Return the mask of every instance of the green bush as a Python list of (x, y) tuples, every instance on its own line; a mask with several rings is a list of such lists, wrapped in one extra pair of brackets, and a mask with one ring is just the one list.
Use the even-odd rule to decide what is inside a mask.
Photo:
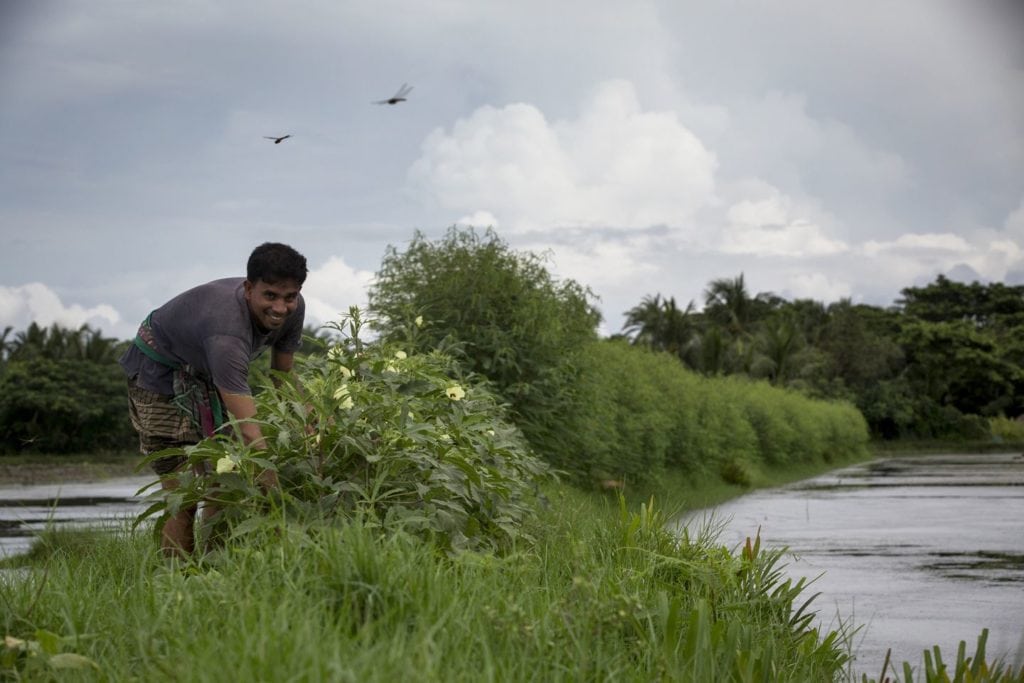
[(486, 386), (460, 374), (449, 358), (440, 353), (416, 354), (394, 343), (362, 343), (358, 310), (353, 310), (345, 335), (324, 354), (306, 357), (298, 364), (295, 379), (278, 378), (279, 387), (257, 395), (258, 417), (267, 449), (255, 450), (234, 438), (222, 435), (181, 450), (162, 451), (152, 457), (185, 452), (192, 470), (209, 471), (207, 475), (180, 474), (181, 487), (154, 503), (147, 514), (175, 511), (202, 501), (216, 501), (220, 509), (202, 532), (207, 537), (225, 523), (235, 536), (259, 529), (269, 500), (256, 481), (265, 469), (278, 472), (281, 490), (271, 492), (294, 518), (313, 521), (358, 517), (431, 537), (444, 548), (506, 548), (519, 537), (523, 523), (534, 511), (536, 485), (547, 475), (547, 467), (530, 452), (518, 429), (507, 420), (503, 408)]
[(1024, 441), (1024, 421), (1018, 420), (1013, 420), (1003, 417), (998, 417), (989, 419), (989, 429), (993, 437), (1010, 442), (1020, 442)]
[(532, 253), (512, 251), (492, 230), (480, 235), (473, 230), (452, 227), (443, 239), (431, 243), (418, 231), (404, 252), (389, 246), (369, 293), (369, 306), (380, 322), (376, 325), (385, 341), (411, 343), (411, 349), (423, 353), (439, 347), (455, 355), (467, 370), (489, 378), (499, 395), (511, 404), (518, 424), (535, 447), (547, 454), (559, 448), (563, 437), (560, 420), (568, 394), (576, 379), (575, 359), (582, 345), (595, 338), (600, 315), (590, 303), (591, 292), (571, 280), (557, 281), (546, 269), (542, 258)]
[(37, 452), (61, 454), (131, 449), (137, 442), (129, 418), (124, 374), (116, 362), (69, 358), (50, 358), (39, 355), (9, 361), (0, 380), (0, 453)]
[(587, 344), (579, 360), (579, 380), (564, 421), (569, 446), (553, 456), (553, 464), (579, 480), (612, 478), (639, 482), (652, 481), (669, 467), (696, 474), (711, 474), (740, 485), (751, 484), (758, 467), (827, 462), (865, 454), (868, 439), (867, 426), (861, 414), (849, 403), (813, 400), (797, 392), (740, 377), (703, 377), (688, 370), (669, 354), (629, 345), (619, 339)]

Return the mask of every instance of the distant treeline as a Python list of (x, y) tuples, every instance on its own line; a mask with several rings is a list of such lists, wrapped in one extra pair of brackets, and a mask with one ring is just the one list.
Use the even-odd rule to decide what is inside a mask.
[(739, 375), (765, 379), (775, 385), (795, 388), (812, 397), (848, 399), (861, 410), (874, 437), (884, 439), (982, 439), (989, 436), (993, 418), (1018, 418), (1024, 411), (1024, 286), (954, 282), (941, 275), (929, 286), (904, 288), (899, 299), (890, 308), (851, 303), (850, 299), (828, 304), (806, 299), (789, 301), (769, 293), (749, 294), (742, 274), (734, 279), (713, 280), (704, 292), (704, 310), (697, 312), (692, 301), (681, 309), (673, 297), (649, 296), (628, 312), (623, 336), (634, 344), (670, 353), (686, 366), (705, 375)]
[[(1024, 414), (1021, 326), (1024, 322), (1024, 287), (954, 283), (942, 277), (927, 287), (906, 289), (893, 307), (783, 299), (767, 293), (749, 294), (743, 276), (710, 282), (700, 313), (692, 303), (680, 309), (673, 297), (649, 296), (628, 312), (622, 334), (599, 340), (596, 330), (601, 318), (590, 291), (578, 283), (553, 279), (540, 256), (511, 250), (495, 233), (452, 228), (444, 238), (432, 243), (417, 233), (404, 252), (389, 247), (370, 293), (370, 313), (382, 341), (406, 343), (411, 351), (442, 349), (458, 359), (465, 372), (486, 378), (508, 405), (532, 445), (559, 468), (582, 477), (651, 477), (664, 467), (712, 469), (739, 482), (752, 465), (844, 457), (863, 448), (869, 430), (877, 438), (977, 439), (991, 436), (991, 418)], [(135, 437), (128, 421), (124, 378), (115, 360), (129, 342), (107, 338), (87, 326), (76, 329), (30, 325), (25, 331), (4, 330), (0, 339), (0, 452), (84, 452), (135, 448)]]

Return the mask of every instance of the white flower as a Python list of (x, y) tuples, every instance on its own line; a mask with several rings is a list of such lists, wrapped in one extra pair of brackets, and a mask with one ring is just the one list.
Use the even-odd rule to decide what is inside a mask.
[(339, 346), (332, 346), (329, 350), (327, 354), (328, 359), (333, 360), (340, 360), (344, 353), (343, 347)]
[(342, 365), (338, 365), (338, 371), (344, 380), (345, 379), (351, 378), (353, 373), (350, 369)]
[(424, 320), (422, 316), (420, 315), (415, 318), (415, 323), (417, 327), (422, 327)]
[(454, 401), (458, 401), (465, 397), (465, 391), (462, 387), (457, 384), (449, 386), (446, 390), (446, 394), (448, 398)]
[(216, 466), (216, 473), (221, 474), (231, 472), (237, 468), (237, 463), (230, 457), (226, 456), (218, 459)]
[(5, 646), (10, 649), (15, 650), (21, 650), (25, 649), (26, 645), (25, 641), (6, 634), (4, 641)]
[(405, 351), (400, 350), (395, 353), (395, 358), (401, 360), (407, 359), (407, 355)]
[(353, 408), (354, 404), (353, 400), (351, 396), (347, 396), (340, 404), (340, 408), (347, 410)]

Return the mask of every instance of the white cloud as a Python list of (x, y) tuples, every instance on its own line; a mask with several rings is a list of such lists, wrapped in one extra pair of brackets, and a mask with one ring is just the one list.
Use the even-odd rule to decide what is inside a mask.
[(1022, 199), (1018, 207), (1007, 216), (1003, 227), (1006, 233), (1018, 240), (1024, 240), (1024, 199)]
[(795, 275), (789, 279), (783, 293), (793, 299), (811, 299), (824, 302), (832, 302), (851, 297), (853, 289), (849, 283), (831, 278), (820, 272)]
[(346, 264), (342, 258), (333, 255), (324, 265), (309, 272), (301, 292), (306, 303), (306, 314), (309, 323), (322, 323), (339, 321), (343, 315), (347, 314), (350, 306), (356, 305), (365, 310), (367, 299), (367, 287), (373, 279), (373, 272), (357, 270)]
[(847, 250), (847, 245), (842, 242), (831, 239), (824, 235), (820, 227), (812, 223), (797, 219), (785, 224), (767, 224), (754, 226), (744, 225), (730, 225), (722, 230), (721, 252), (732, 254), (747, 254), (759, 256), (775, 256), (800, 258), (836, 254)]
[(516, 247), (540, 254), (549, 253), (551, 257), (549, 270), (558, 279), (571, 279), (598, 292), (607, 291), (640, 281), (659, 270), (649, 259), (651, 245), (645, 238), (601, 239), (583, 234), (575, 234), (573, 239), (558, 243), (546, 242), (534, 242)]
[(965, 254), (972, 251), (972, 247), (963, 237), (949, 233), (920, 233), (918, 234), (905, 234), (892, 241), (881, 241), (869, 240), (863, 244), (862, 249), (867, 256), (874, 256), (886, 252), (896, 252), (904, 254), (916, 253), (926, 258), (929, 254), (938, 255), (943, 253), (954, 254)]
[(410, 181), (424, 190), (443, 208), (458, 211), (485, 210), (497, 217), (508, 230), (517, 231), (555, 227), (613, 226), (619, 228), (643, 229), (654, 225), (680, 226), (700, 208), (714, 201), (714, 174), (717, 163), (713, 154), (670, 111), (643, 111), (631, 82), (613, 81), (602, 83), (576, 120), (550, 123), (536, 106), (520, 103), (498, 108), (482, 106), (468, 118), (457, 121), (450, 133), (438, 128), (423, 143), (422, 154), (409, 171)]
[(108, 304), (100, 304), (86, 308), (78, 304), (65, 305), (57, 293), (42, 283), (35, 282), (24, 285), (9, 287), (0, 285), (0, 328), (11, 326), (16, 329), (23, 329), (33, 322), (43, 326), (49, 326), (55, 323), (67, 328), (77, 328), (84, 324), (88, 324), (95, 329), (103, 329), (106, 335), (110, 327), (118, 325), (122, 319), (118, 311)]
[(814, 217), (817, 212), (809, 208), (796, 206), (794, 201), (771, 186), (756, 183), (754, 190), (768, 191), (764, 199), (743, 199), (731, 205), (726, 212), (727, 225), (723, 228), (718, 247), (723, 253), (792, 257), (797, 258), (828, 255), (844, 252), (849, 248), (844, 242), (828, 237), (822, 227), (815, 222)]
[(500, 227), (499, 222), (495, 216), (487, 211), (476, 211), (471, 214), (464, 216), (454, 222), (458, 225), (468, 226), (478, 228), (492, 228), (496, 230)]

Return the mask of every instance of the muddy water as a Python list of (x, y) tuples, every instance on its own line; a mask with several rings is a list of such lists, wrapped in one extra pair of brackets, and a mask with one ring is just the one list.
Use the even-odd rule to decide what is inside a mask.
[(862, 626), (853, 639), (856, 671), (878, 677), (887, 648), (892, 648), (894, 662), (920, 664), (923, 650), (939, 644), (946, 659), (955, 659), (957, 643), (965, 639), (970, 654), (983, 627), (989, 629), (988, 653), (1017, 662), (1024, 656), (1024, 456), (1017, 454), (912, 457), (882, 460), (841, 470), (783, 488), (753, 493), (685, 520), (692, 527), (710, 518), (725, 525), (719, 540), (737, 546), (760, 529), (763, 544), (788, 547), (795, 554), (786, 570), (792, 577), (818, 577), (808, 594), (821, 592), (815, 603), (821, 624), (834, 628), (841, 620)]
[(56, 527), (86, 527), (122, 526), (125, 520), (135, 518), (143, 508), (137, 493), (139, 489), (152, 481), (152, 476), (106, 480), (102, 482), (0, 487), (0, 557), (23, 552), (28, 549), (34, 536), (49, 525)]

